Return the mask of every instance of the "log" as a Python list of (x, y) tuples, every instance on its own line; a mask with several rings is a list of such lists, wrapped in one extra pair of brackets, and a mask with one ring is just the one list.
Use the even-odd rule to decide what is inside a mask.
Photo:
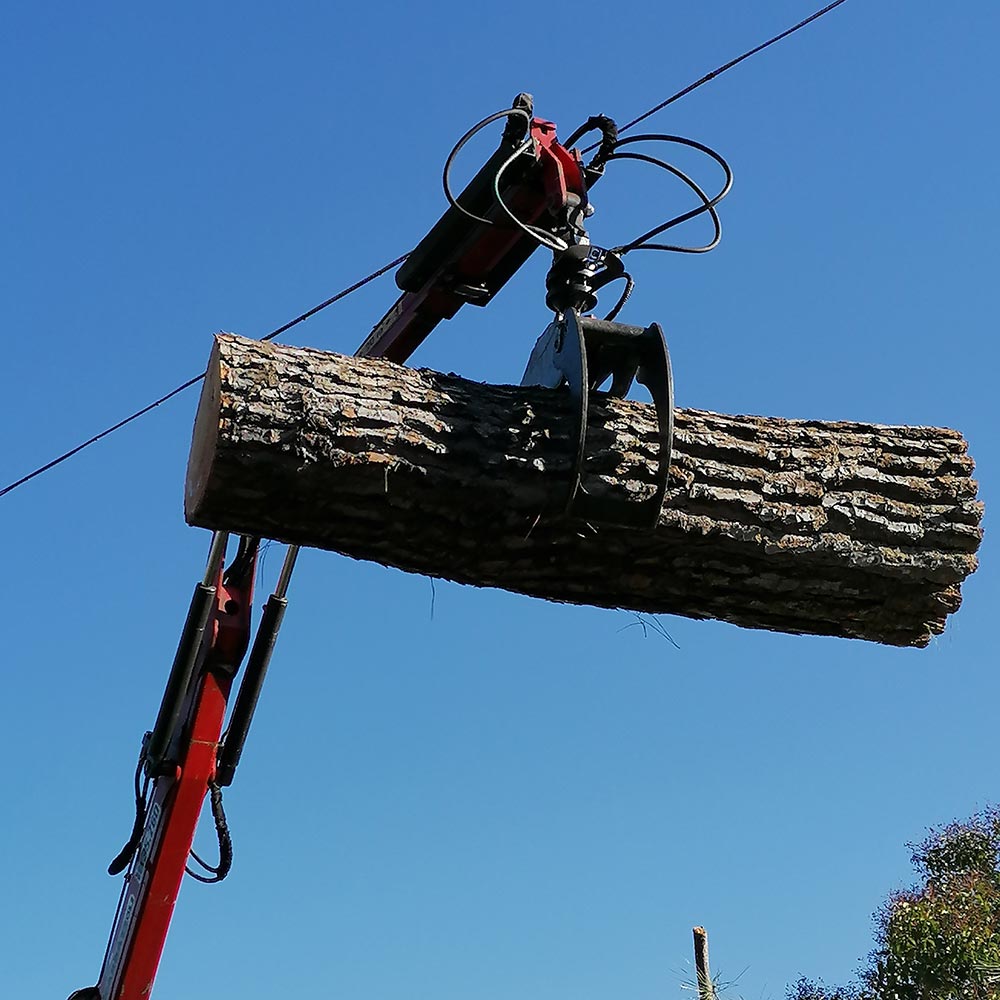
[[(195, 423), (184, 505), (188, 523), (325, 549), (434, 577), (572, 603), (721, 620), (749, 628), (856, 638), (900, 646), (925, 646), (960, 604), (960, 582), (975, 569), (982, 513), (965, 441), (955, 430), (728, 415), (679, 408), (670, 483), (655, 531), (589, 525), (559, 516), (570, 471), (570, 415), (567, 391), (477, 384), (457, 376), (221, 334), (216, 339)], [(586, 488), (599, 494), (640, 496), (653, 491), (648, 462), (658, 445), (652, 406), (598, 396), (591, 406)]]

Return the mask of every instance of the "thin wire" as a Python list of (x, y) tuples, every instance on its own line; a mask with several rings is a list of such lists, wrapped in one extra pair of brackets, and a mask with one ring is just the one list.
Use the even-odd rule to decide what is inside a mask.
[(408, 251), (382, 267), (337, 293), (321, 303), (275, 330), (259, 339), (266, 341), (270, 341), (300, 323), (310, 318), (317, 313), (385, 274), (405, 261), (412, 251)]
[[(754, 55), (789, 36), (843, 4), (847, 0), (835, 0), (788, 29), (760, 44), (717, 68), (671, 96), (646, 112), (619, 128), (619, 134), (626, 131), (690, 93), (694, 90)], [(596, 143), (583, 150), (585, 153), (597, 148), (600, 144)]]
[[(204, 372), (187, 380), (155, 401), (145, 406), (54, 459), (41, 466), (0, 490), (0, 498), (72, 457), (83, 450), (120, 429), (204, 379), (207, 373)], [(261, 338), (262, 341), (270, 341), (302, 322), (401, 264), (409, 256), (407, 252), (384, 266)]]

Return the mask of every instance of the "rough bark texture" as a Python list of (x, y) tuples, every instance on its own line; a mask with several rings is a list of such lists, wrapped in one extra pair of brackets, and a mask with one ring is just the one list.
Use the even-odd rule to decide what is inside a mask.
[[(964, 440), (955, 430), (793, 420), (678, 410), (670, 485), (656, 531), (590, 526), (555, 516), (569, 473), (568, 401), (564, 391), (476, 384), (453, 375), (219, 335), (199, 408), (187, 480), (186, 511), (188, 522), (322, 548), (416, 572), (560, 601), (718, 619), (746, 627), (860, 638), (896, 645), (925, 646), (960, 603), (960, 582), (975, 569), (982, 513)], [(601, 398), (592, 405), (586, 486), (590, 491), (639, 495), (652, 489), (647, 465), (656, 448), (655, 415), (649, 405)]]
[(699, 1000), (717, 1000), (717, 995), (711, 975), (709, 962), (707, 933), (704, 927), (696, 926), (693, 931), (696, 977), (696, 982)]

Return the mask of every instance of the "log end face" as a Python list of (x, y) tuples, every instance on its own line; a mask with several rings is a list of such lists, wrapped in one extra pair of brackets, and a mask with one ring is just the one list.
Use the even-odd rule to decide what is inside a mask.
[(207, 527), (202, 518), (206, 495), (211, 480), (219, 436), (221, 415), (220, 410), (222, 356), (222, 340), (225, 335), (217, 335), (210, 358), (199, 402), (192, 434), (192, 441), (185, 481), (184, 506), (185, 520), (189, 525)]

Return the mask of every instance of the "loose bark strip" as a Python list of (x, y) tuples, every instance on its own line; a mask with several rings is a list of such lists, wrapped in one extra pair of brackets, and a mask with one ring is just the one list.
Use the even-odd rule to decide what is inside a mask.
[[(558, 517), (570, 467), (568, 398), (563, 390), (484, 385), (436, 372), (220, 335), (216, 341), (197, 417), (186, 485), (188, 523), (322, 548), (432, 576), (565, 602), (718, 619), (751, 628), (858, 638), (902, 646), (925, 646), (960, 604), (960, 583), (975, 567), (982, 512), (964, 439), (955, 430), (725, 415), (690, 409), (678, 409), (670, 485), (655, 532), (589, 525)], [(591, 405), (587, 488), (596, 493), (637, 496), (652, 490), (648, 462), (658, 446), (652, 406), (600, 397)]]

